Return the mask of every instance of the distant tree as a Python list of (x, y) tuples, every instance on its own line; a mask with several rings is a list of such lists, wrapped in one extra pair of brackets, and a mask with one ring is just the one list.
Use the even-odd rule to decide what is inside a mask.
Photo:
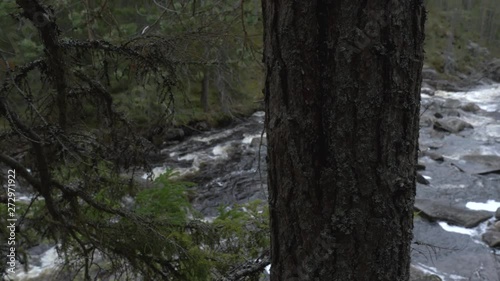
[(405, 1), (263, 1), (265, 40), (265, 61), (267, 68), (265, 89), (266, 117), (265, 124), (268, 138), (269, 200), (271, 233), (272, 281), (312, 280), (329, 281), (389, 281), (409, 279), (410, 249), (412, 234), (417, 152), (418, 148), (420, 90), (423, 53), (425, 11), (421, 0)]
[(200, 101), (202, 105), (204, 112), (208, 112), (209, 110), (209, 93), (210, 87), (209, 89), (210, 81), (210, 74), (208, 70), (207, 69), (203, 71), (203, 78), (201, 84), (202, 82)]

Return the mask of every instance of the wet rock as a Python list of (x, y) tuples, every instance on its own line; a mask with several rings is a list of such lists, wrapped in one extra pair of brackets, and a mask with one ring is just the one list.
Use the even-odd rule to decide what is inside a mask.
[(443, 154), (442, 156), (441, 154), (431, 151), (425, 151), (421, 154), (424, 156), (426, 156), (435, 161), (439, 162), (443, 162), (444, 160)]
[(491, 247), (499, 247), (500, 245), (500, 232), (496, 231), (490, 231), (492, 230), (485, 232), (482, 236), (482, 240), (488, 245)]
[(425, 272), (419, 268), (413, 265), (411, 265), (410, 270), (410, 281), (441, 281), (442, 279), (438, 277), (439, 276), (433, 274), (429, 274)]
[(439, 119), (443, 118), (444, 117), (441, 113), (437, 112), (434, 114), (434, 118), (435, 117)]
[(430, 96), (434, 96), (435, 92), (435, 90), (429, 87), (422, 87), (421, 90), (421, 94), (429, 95)]
[(429, 127), (433, 126), (436, 120), (433, 116), (425, 115), (420, 117), (420, 126), (423, 127)]
[(481, 175), (500, 172), (500, 156), (494, 155), (465, 155), (461, 157), (461, 161), (453, 164), (458, 167), (462, 170), (470, 174), (477, 174)]
[(477, 226), (480, 223), (492, 217), (494, 214), (486, 211), (477, 211), (468, 209), (464, 207), (454, 206), (450, 203), (436, 200), (426, 199), (416, 199), (414, 207), (424, 216), (432, 220), (445, 221), (460, 226), (469, 228)]
[(421, 184), (428, 185), (431, 183), (420, 174), (417, 174), (416, 181)]
[(497, 259), (491, 249), (482, 243), (476, 243), (472, 241), (470, 236), (458, 233), (445, 231), (439, 224), (433, 223), (429, 223), (421, 217), (417, 216), (414, 221), (414, 241), (420, 244), (412, 243), (412, 264), (423, 267), (426, 271), (441, 276), (447, 281), (458, 280), (487, 281), (500, 280), (497, 270), (498, 263)]
[(417, 171), (425, 170), (426, 168), (426, 166), (424, 164), (418, 163), (416, 166)]
[(165, 139), (168, 141), (178, 141), (182, 140), (185, 136), (184, 130), (180, 128), (172, 128), (168, 130), (167, 131), (165, 134)]
[(193, 127), (198, 130), (201, 131), (207, 131), (211, 128), (210, 127), (207, 122), (203, 121), (202, 121), (195, 123)]
[(424, 81), (422, 81), (421, 86), (421, 88), (427, 88), (432, 90), (436, 90), (426, 82)]
[(500, 208), (498, 208), (495, 213), (495, 218), (498, 220), (500, 220)]
[(449, 117), (460, 117), (461, 115), (459, 111), (453, 109), (451, 110), (446, 111), (446, 115)]
[(429, 133), (429, 137), (433, 139), (439, 139), (441, 140), (445, 138), (450, 133), (446, 131), (432, 129)]
[(496, 221), (493, 225), (493, 227), (496, 231), (500, 231), (500, 221)]
[(440, 119), (435, 121), (433, 128), (437, 130), (444, 131), (452, 133), (457, 133), (462, 131), (468, 128), (472, 128), (474, 127), (470, 124), (458, 118), (454, 117), (445, 117), (447, 118)]
[(434, 81), (429, 81), (435, 88), (439, 90), (450, 91), (458, 92), (464, 90), (464, 88), (460, 86), (456, 82), (447, 80), (436, 80)]
[(439, 73), (434, 69), (428, 66), (424, 66), (422, 70), (422, 77), (423, 79), (434, 80), (439, 79)]
[(480, 111), (480, 107), (476, 104), (472, 102), (470, 102), (460, 107), (463, 111), (475, 113), (479, 111)]
[(447, 108), (459, 108), (461, 104), (461, 102), (459, 100), (455, 99), (446, 99), (442, 107)]
[(427, 143), (426, 144), (429, 149), (437, 150), (436, 149), (442, 148), (444, 144), (441, 142), (431, 141), (433, 142)]

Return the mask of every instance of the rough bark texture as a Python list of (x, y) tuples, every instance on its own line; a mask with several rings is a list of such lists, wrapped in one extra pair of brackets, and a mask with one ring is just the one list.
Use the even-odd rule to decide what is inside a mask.
[(421, 0), (395, 1), (263, 1), (265, 33), (265, 51), (264, 58), (267, 68), (265, 91), (266, 103), (266, 128), (268, 137), (269, 199), (271, 218), (272, 265), (271, 280), (386, 281), (409, 280), (410, 253), (418, 142), (418, 126), (425, 12)]

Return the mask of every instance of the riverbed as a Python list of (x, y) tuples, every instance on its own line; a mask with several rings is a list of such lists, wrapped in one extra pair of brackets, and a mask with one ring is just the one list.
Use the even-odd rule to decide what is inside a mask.
[[(419, 271), (438, 276), (445, 281), (460, 280), (500, 281), (500, 265), (497, 251), (486, 244), (480, 237), (494, 220), (493, 213), (500, 205), (500, 108), (500, 85), (490, 85), (466, 92), (446, 92), (426, 89), (422, 95), (419, 163), (425, 168), (419, 172), (422, 177), (417, 186), (417, 200), (431, 200), (446, 206), (491, 212), (490, 218), (473, 227), (458, 226), (447, 221), (433, 220), (417, 215), (415, 221), (412, 260), (413, 267)], [(152, 177), (156, 176), (169, 169), (174, 169), (179, 176), (198, 184), (194, 188), (196, 195), (192, 200), (193, 206), (208, 219), (215, 217), (219, 206), (250, 202), (256, 199), (267, 200), (266, 168), (266, 136), (264, 132), (264, 112), (258, 112), (228, 128), (201, 133), (169, 146), (161, 150), (159, 160), (154, 169)], [(34, 256), (35, 262), (28, 273), (19, 273), (13, 280), (50, 280), (40, 278), (53, 272), (58, 259), (53, 246)], [(463, 126), (456, 126), (460, 120)]]

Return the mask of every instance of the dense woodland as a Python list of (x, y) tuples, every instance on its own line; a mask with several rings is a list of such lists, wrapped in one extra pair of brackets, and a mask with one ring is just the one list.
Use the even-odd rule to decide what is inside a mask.
[[(263, 21), (260, 1), (208, 0), (164, 1), (96, 0), (70, 1), (0, 1), (0, 82), (0, 165), (3, 171), (15, 168), (19, 185), (33, 194), (31, 202), (17, 202), (17, 257), (23, 265), (29, 264), (28, 248), (41, 243), (57, 244), (66, 266), (58, 273), (60, 280), (93, 280), (97, 277), (126, 280), (258, 280), (264, 267), (269, 264), (269, 224), (266, 204), (254, 201), (243, 208), (220, 208), (220, 216), (209, 224), (190, 206), (188, 189), (193, 183), (174, 179), (169, 171), (149, 185), (135, 180), (142, 171), (151, 169), (151, 159), (165, 144), (165, 136), (174, 128), (187, 128), (193, 132), (226, 125), (262, 108), (264, 83), (263, 48)], [(426, 31), (425, 66), (436, 69), (441, 79), (460, 80), (481, 79), (487, 66), (500, 54), (500, 9), (494, 0), (425, 1), (429, 10)], [(2, 188), (0, 210), (2, 219), (7, 213), (7, 195)], [(8, 234), (2, 227), (0, 237), (5, 242)], [(125, 198), (134, 198), (134, 204), (124, 204)], [(9, 249), (2, 246), (2, 257)]]

